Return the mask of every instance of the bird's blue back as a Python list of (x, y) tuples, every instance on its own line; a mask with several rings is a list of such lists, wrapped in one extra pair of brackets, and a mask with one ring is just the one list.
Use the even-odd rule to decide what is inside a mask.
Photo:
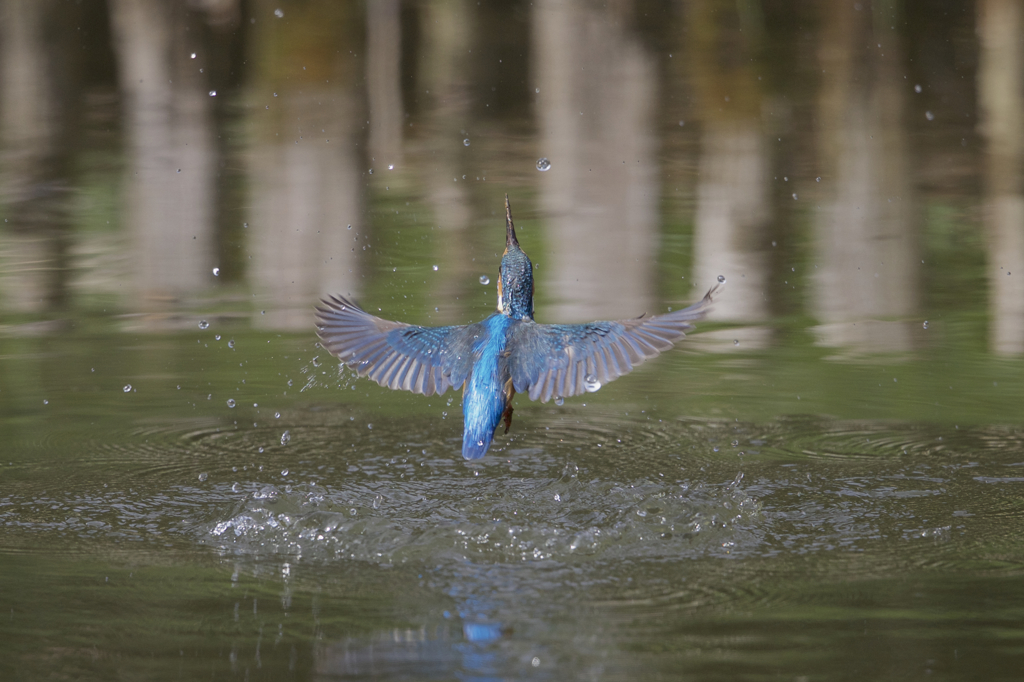
[(495, 430), (505, 409), (507, 400), (504, 389), (509, 376), (508, 363), (504, 356), (507, 342), (507, 331), (514, 321), (506, 315), (495, 313), (475, 326), (480, 330), (473, 342), (472, 352), (473, 358), (471, 373), (467, 380), (463, 399), (464, 431), (462, 453), (465, 459), (477, 459), (483, 457), (490, 445)]

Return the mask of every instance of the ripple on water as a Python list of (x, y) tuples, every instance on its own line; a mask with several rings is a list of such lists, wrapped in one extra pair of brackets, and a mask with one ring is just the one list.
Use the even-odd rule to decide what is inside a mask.
[[(826, 554), (836, 559), (870, 552), (886, 560), (851, 562), (868, 572), (910, 566), (944, 566), (999, 555), (1024, 516), (1024, 455), (1017, 430), (990, 427), (941, 435), (925, 427), (867, 424), (808, 418), (757, 425), (721, 421), (668, 421), (568, 414), (538, 419), (509, 438), (500, 437), (488, 458), (467, 464), (458, 455), (459, 435), (448, 421), (375, 419), (372, 432), (360, 418), (339, 408), (299, 412), (292, 421), (253, 429), (200, 421), (144, 427), (109, 442), (83, 442), (71, 462), (45, 462), (6, 469), (6, 478), (19, 484), (0, 496), (0, 525), (26, 535), (53, 533), (63, 537), (202, 544), (239, 557), (299, 556), (324, 563), (342, 559), (384, 564), (404, 562), (498, 564), (741, 557), (752, 561)], [(293, 437), (282, 445), (281, 433), (287, 429)]]

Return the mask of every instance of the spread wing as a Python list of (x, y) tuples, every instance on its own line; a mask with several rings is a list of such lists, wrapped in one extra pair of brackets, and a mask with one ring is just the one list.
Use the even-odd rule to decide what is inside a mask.
[(528, 394), (530, 399), (546, 402), (553, 397), (566, 397), (598, 390), (602, 385), (630, 372), (635, 366), (669, 348), (694, 326), (688, 322), (704, 317), (710, 305), (717, 286), (705, 295), (702, 300), (684, 309), (662, 315), (615, 321), (601, 321), (585, 324), (563, 325), (538, 324), (529, 320), (514, 327), (508, 347), (512, 349), (508, 361), (515, 391)]
[(442, 394), (452, 387), (458, 388), (464, 383), (472, 365), (471, 348), (472, 326), (425, 327), (387, 320), (369, 314), (344, 297), (332, 296), (322, 300), (322, 306), (316, 308), (317, 330), (323, 346), (345, 364), (385, 387), (405, 390), (425, 395)]

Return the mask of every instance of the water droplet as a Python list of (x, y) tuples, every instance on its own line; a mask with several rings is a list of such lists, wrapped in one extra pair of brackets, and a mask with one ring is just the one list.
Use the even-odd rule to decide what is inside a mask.
[(724, 283), (726, 280), (727, 279), (723, 276), (725, 275), (720, 275), (717, 277), (717, 281), (720, 283)]
[(44, 399), (43, 402), (44, 405), (48, 405), (48, 400), (46, 399)]
[(485, 443), (481, 440), (478, 440), (477, 442), (477, 446), (483, 446), (484, 444)]
[(368, 174), (372, 175), (373, 174), (373, 170), (372, 168), (368, 170)]
[(739, 441), (737, 440), (733, 440), (731, 444), (732, 444), (733, 447), (737, 447), (739, 443)]
[(197, 55), (196, 54), (194, 51), (190, 56), (191, 56), (191, 59), (195, 59)]
[(350, 223), (348, 226), (347, 224), (347, 229), (350, 230), (352, 229), (352, 225)]
[(393, 164), (389, 164), (388, 166), (388, 170), (392, 170), (394, 169), (394, 165)]
[(589, 374), (584, 377), (584, 387), (587, 392), (595, 392), (601, 388), (602, 385), (595, 374)]
[(383, 496), (378, 494), (374, 498), (372, 504), (373, 509), (379, 509), (383, 500)]
[(278, 8), (279, 9), (275, 9), (274, 13), (276, 17), (281, 18), (285, 15), (282, 9)]
[[(280, 442), (282, 445), (286, 445), (291, 439), (290, 431), (287, 430), (281, 435)], [(287, 470), (285, 470), (282, 475), (287, 475)]]
[(132, 388), (131, 384), (127, 384), (123, 387), (123, 391), (126, 393), (131, 391), (133, 389)]
[(564, 405), (564, 398), (560, 396), (557, 396), (554, 400), (555, 405), (560, 406)]
[(739, 345), (739, 341), (738, 339), (734, 339), (734, 345), (738, 346)]
[(236, 405), (236, 401), (233, 399), (228, 399), (227, 402), (227, 406), (230, 408), (234, 408)]
[(281, 416), (280, 412), (275, 412), (275, 416), (274, 414), (275, 419), (279, 419)]
[(470, 146), (470, 140), (467, 138), (463, 140), (464, 147), (465, 146)]
[(438, 271), (439, 269), (438, 265), (434, 264), (436, 265), (432, 265), (432, 270), (434, 271)]
[(198, 480), (201, 482), (205, 482), (208, 478), (208, 474), (205, 472), (201, 472), (203, 473), (198, 474)]
[(684, 120), (680, 120), (678, 123), (679, 126), (682, 127), (685, 125), (685, 121)]
[(484, 275), (480, 276), (479, 281), (481, 285), (488, 285), (490, 282), (489, 276)]
[(796, 200), (798, 199), (798, 197), (797, 193), (793, 193), (792, 196), (793, 199)]
[(215, 336), (215, 340), (219, 341), (220, 339), (221, 341), (221, 335), (217, 334)]
[(928, 324), (929, 324), (927, 320), (926, 319), (923, 323), (923, 329), (928, 329)]
[(227, 342), (228, 347), (232, 349), (235, 347), (235, 343), (233, 339), (232, 339)]
[(368, 423), (367, 426), (368, 429), (371, 430), (373, 429), (373, 425), (372, 423)]
[(219, 276), (220, 272), (220, 271), (219, 267), (214, 267), (212, 270), (212, 274), (215, 276)]
[(535, 93), (538, 94), (540, 93), (540, 88), (535, 88)]
[(281, 476), (288, 476), (289, 474), (289, 469), (286, 468), (281, 471)]
[(820, 176), (819, 176), (817, 177), (816, 178), (816, 182), (819, 182), (820, 184), (821, 178)]
[(551, 164), (549, 160), (545, 157), (539, 159), (536, 164), (537, 170), (543, 172), (547, 171), (551, 168)]
[(210, 97), (215, 97), (217, 94), (216, 90), (212, 90), (208, 92)]
[(541, 663), (541, 659), (538, 657), (534, 657), (531, 661), (532, 668), (533, 667), (539, 667)]
[(241, 491), (241, 486), (236, 482), (232, 484), (231, 490), (236, 493)]
[(915, 84), (914, 89), (915, 92), (917, 93), (921, 93), (922, 91), (922, 86), (919, 84)]
[(312, 365), (315, 367), (319, 367), (321, 363), (320, 364), (319, 356), (314, 356), (312, 360)]
[(934, 120), (934, 116), (933, 112), (929, 111), (926, 111), (925, 114), (926, 120), (930, 121)]
[(209, 322), (205, 320), (201, 320), (198, 324), (199, 328), (203, 330), (207, 329), (209, 326)]

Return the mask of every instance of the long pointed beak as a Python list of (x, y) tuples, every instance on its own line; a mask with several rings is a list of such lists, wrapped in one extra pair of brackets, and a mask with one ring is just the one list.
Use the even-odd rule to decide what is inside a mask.
[(505, 200), (506, 216), (506, 248), (513, 245), (517, 247), (519, 246), (513, 223), (508, 195), (506, 194)]

